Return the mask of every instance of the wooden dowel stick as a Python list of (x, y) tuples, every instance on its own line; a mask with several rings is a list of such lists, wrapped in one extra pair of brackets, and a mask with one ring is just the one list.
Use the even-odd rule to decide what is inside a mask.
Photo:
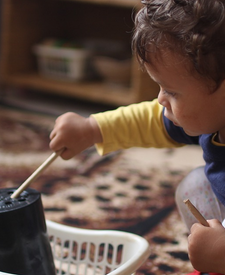
[(191, 212), (200, 223), (205, 226), (209, 227), (209, 225), (207, 221), (206, 220), (197, 209), (191, 202), (188, 198), (187, 200), (184, 200), (184, 202), (187, 206)]
[(51, 156), (46, 159), (32, 174), (25, 182), (21, 185), (20, 186), (11, 196), (12, 199), (14, 199), (18, 197), (36, 178), (37, 180), (37, 178), (41, 173), (43, 171), (62, 153), (64, 149), (60, 150), (51, 154)]

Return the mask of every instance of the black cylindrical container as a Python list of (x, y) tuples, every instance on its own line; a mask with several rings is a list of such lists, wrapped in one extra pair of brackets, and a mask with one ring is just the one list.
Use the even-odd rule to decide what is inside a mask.
[(9, 198), (16, 189), (10, 188), (3, 189), (0, 189), (0, 271), (17, 274), (26, 275), (55, 275), (55, 268), (51, 249), (46, 230), (46, 226), (43, 208), (40, 193), (32, 189), (28, 189), (22, 192), (18, 198), (14, 199)]

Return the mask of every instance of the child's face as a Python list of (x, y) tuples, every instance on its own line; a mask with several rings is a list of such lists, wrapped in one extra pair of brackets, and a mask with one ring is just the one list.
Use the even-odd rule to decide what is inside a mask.
[(158, 97), (159, 103), (165, 107), (165, 116), (175, 124), (183, 128), (188, 135), (195, 136), (212, 133), (219, 131), (225, 135), (225, 82), (214, 92), (210, 91), (209, 86), (206, 81), (201, 78), (194, 77), (185, 67), (185, 64), (187, 67), (187, 61), (178, 56), (167, 51), (161, 55), (161, 59), (154, 59), (154, 66), (145, 63), (145, 67), (150, 77), (160, 85), (160, 91)]

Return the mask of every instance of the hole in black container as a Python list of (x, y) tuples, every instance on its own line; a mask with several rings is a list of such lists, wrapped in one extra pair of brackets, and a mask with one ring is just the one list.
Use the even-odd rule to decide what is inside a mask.
[(19, 199), (17, 200), (21, 202), (23, 201), (26, 201), (26, 198), (21, 198)]

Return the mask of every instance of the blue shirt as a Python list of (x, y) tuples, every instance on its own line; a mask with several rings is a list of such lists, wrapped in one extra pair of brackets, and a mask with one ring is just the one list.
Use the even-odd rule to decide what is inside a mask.
[(200, 145), (203, 150), (203, 157), (206, 163), (205, 168), (205, 172), (206, 176), (211, 184), (213, 190), (218, 199), (225, 205), (225, 146), (218, 146), (212, 143), (212, 139), (215, 134), (205, 134), (198, 136), (190, 136), (186, 134), (182, 128), (174, 125), (172, 121), (171, 121), (165, 117), (163, 111), (163, 119), (165, 127), (170, 137), (175, 141), (179, 143)]

